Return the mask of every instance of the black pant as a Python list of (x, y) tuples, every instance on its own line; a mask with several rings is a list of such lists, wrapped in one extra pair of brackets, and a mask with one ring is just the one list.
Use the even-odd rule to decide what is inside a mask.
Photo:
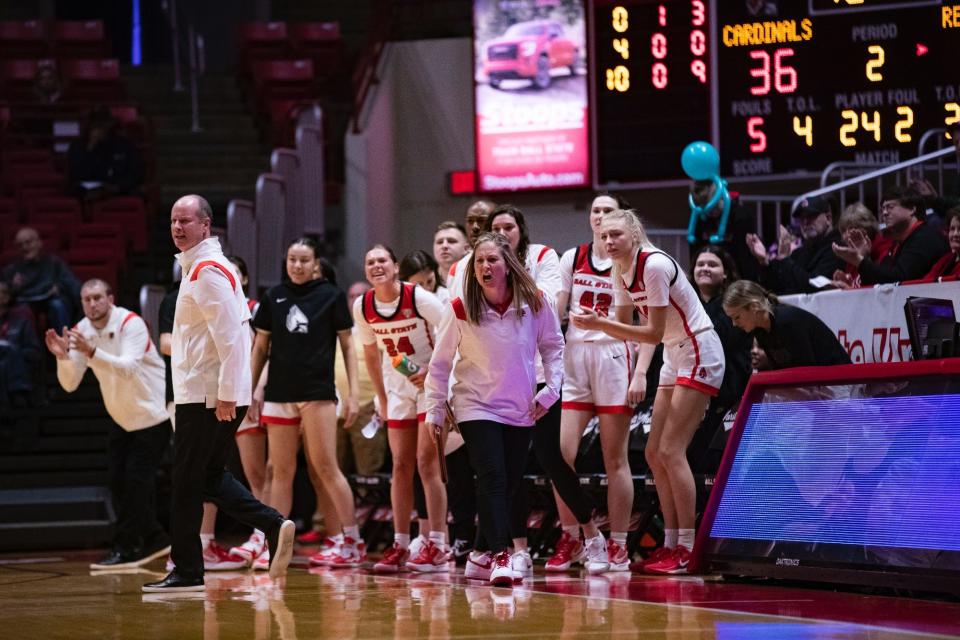
[[(448, 481), (446, 487), (449, 511), (452, 518), (450, 525), (450, 539), (472, 540), (475, 535), (475, 521), (477, 512), (476, 501), (476, 482), (465, 447), (461, 447), (445, 457), (448, 471)], [(427, 519), (427, 510), (424, 489), (419, 473), (414, 473), (414, 505), (419, 518)], [(420, 531), (420, 535), (426, 535), (427, 531)]]
[[(591, 499), (581, 487), (579, 477), (575, 471), (563, 458), (560, 446), (561, 401), (559, 398), (541, 419), (535, 423), (532, 436), (533, 450), (542, 469), (547, 474), (558, 493), (580, 524), (588, 523), (592, 517), (595, 505)], [(530, 511), (528, 490), (526, 484), (522, 484), (510, 506), (510, 516), (511, 532), (513, 537), (527, 537), (527, 521)], [(538, 384), (538, 389), (544, 386)]]
[(446, 456), (448, 475), (447, 490), (449, 511), (451, 515), (450, 534), (451, 540), (461, 539), (468, 541), (472, 540), (476, 534), (475, 527), (477, 512), (477, 498), (476, 479), (469, 458), (469, 454), (465, 445)]
[(203, 576), (202, 550), (199, 535), (202, 518), (202, 502), (213, 502), (221, 510), (238, 521), (268, 533), (275, 530), (284, 519), (280, 513), (256, 500), (246, 487), (236, 480), (224, 467), (235, 441), (235, 433), (246, 412), (246, 407), (238, 407), (236, 419), (228, 422), (217, 421), (214, 409), (207, 409), (203, 403), (176, 404), (176, 423), (171, 514), (172, 559), (179, 573), (186, 577)]
[(113, 544), (115, 548), (130, 552), (150, 544), (164, 541), (166, 535), (156, 518), (156, 473), (170, 438), (170, 423), (166, 421), (151, 427), (129, 432), (114, 423), (111, 429), (108, 441), (110, 484), (117, 515), (117, 520)]
[(517, 489), (521, 486), (529, 448), (532, 428), (509, 426), (494, 421), (478, 420), (459, 423), (471, 464), (477, 475), (477, 502), (480, 531), (477, 549), (496, 553), (510, 546), (510, 526), (507, 506), (513, 502)]

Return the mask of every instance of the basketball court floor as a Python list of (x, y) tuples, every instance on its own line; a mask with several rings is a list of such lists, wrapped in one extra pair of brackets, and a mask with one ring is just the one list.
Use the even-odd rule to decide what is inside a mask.
[(19, 640), (27, 638), (246, 639), (350, 639), (429, 638), (433, 639), (636, 638), (744, 640), (775, 639), (871, 639), (960, 637), (960, 601), (898, 598), (759, 584), (728, 583), (714, 577), (657, 578), (626, 574), (582, 576), (578, 573), (545, 576), (539, 567), (533, 580), (513, 589), (494, 588), (462, 578), (462, 573), (423, 575), (378, 576), (363, 570), (292, 567), (285, 578), (273, 581), (263, 573), (239, 572), (207, 573), (205, 594), (142, 594), (141, 584), (162, 577), (163, 562), (127, 573), (91, 573), (87, 566), (103, 552), (87, 552), (0, 555), (0, 637)]

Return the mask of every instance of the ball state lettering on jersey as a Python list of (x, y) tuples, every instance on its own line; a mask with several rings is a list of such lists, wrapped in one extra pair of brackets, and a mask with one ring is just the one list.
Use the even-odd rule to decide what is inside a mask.
[(373, 290), (366, 291), (362, 300), (362, 312), (364, 318), (376, 336), (379, 344), (390, 356), (405, 355), (421, 366), (428, 364), (434, 346), (432, 332), (427, 322), (418, 312), (416, 304), (416, 286), (409, 283), (402, 283), (399, 302), (393, 314), (385, 317), (377, 310)]
[(649, 257), (659, 254), (670, 260), (674, 267), (675, 273), (669, 284), (671, 288), (676, 282), (679, 275), (679, 267), (674, 259), (666, 253), (659, 251), (652, 251), (648, 252), (639, 252), (633, 280), (627, 290), (637, 309), (644, 318), (648, 318), (649, 316), (646, 302), (648, 298), (644, 281), (643, 274), (646, 262)]

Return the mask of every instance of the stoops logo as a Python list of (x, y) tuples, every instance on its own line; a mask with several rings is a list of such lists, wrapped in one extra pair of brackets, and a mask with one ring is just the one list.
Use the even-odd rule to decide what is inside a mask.
[(795, 558), (776, 558), (776, 566), (800, 567), (800, 560)]

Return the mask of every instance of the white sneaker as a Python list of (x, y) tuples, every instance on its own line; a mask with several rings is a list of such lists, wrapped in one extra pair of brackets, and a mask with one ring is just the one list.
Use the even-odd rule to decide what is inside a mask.
[(597, 574), (605, 572), (609, 569), (609, 560), (604, 537), (599, 535), (586, 541), (586, 562), (585, 566), (589, 574)]
[(266, 543), (264, 533), (255, 529), (250, 536), (248, 540), (241, 545), (230, 549), (229, 554), (246, 559), (247, 566), (251, 566), (254, 560), (258, 558), (264, 550)]
[(511, 555), (510, 564), (514, 577), (514, 581), (519, 583), (525, 578), (532, 578), (533, 574), (533, 565), (531, 556), (527, 550), (520, 550)]
[(470, 579), (489, 580), (493, 564), (493, 555), (488, 551), (474, 551), (469, 554), (464, 571), (464, 576)]
[(270, 554), (269, 549), (264, 548), (260, 554), (253, 560), (251, 566), (254, 571), (268, 571), (270, 566)]
[(493, 564), (489, 579), (489, 583), (494, 586), (512, 586), (514, 582), (514, 574), (511, 565), (511, 555), (506, 549), (496, 554), (493, 558)]

